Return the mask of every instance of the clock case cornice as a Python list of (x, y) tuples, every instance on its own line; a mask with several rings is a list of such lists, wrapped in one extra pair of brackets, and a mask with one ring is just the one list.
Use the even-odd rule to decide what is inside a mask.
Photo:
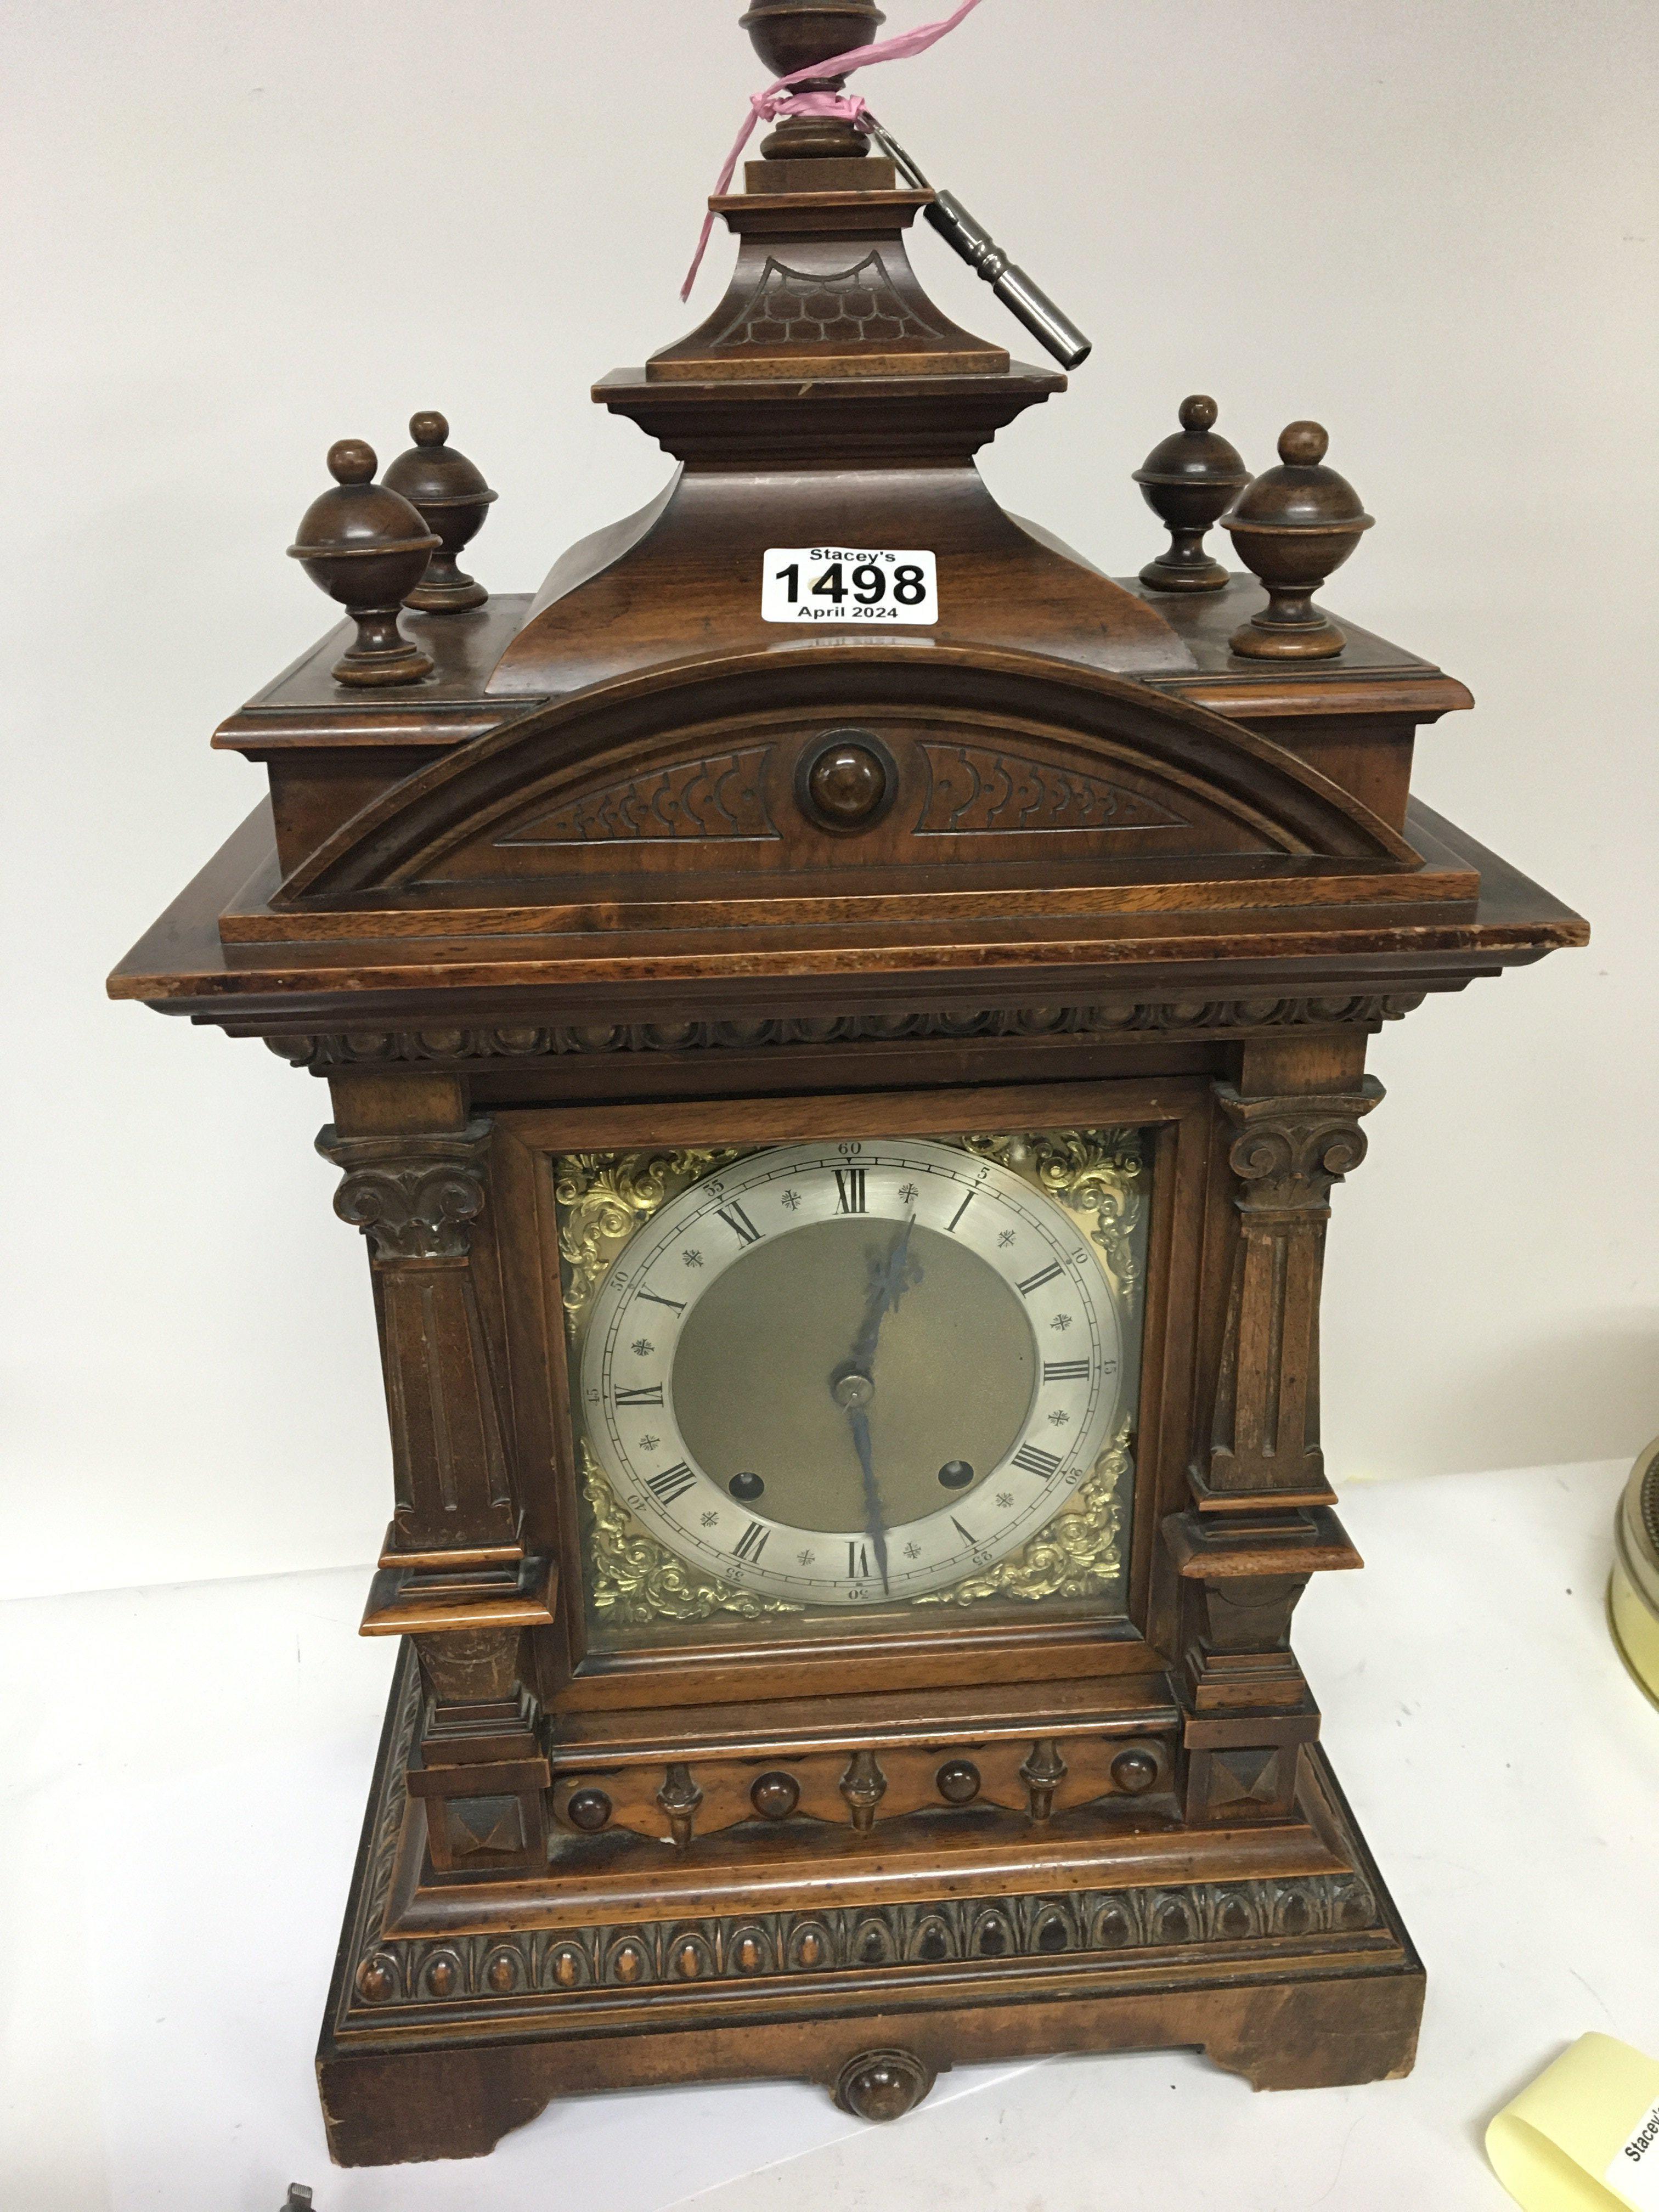
[[(697, 332), (594, 392), (673, 453), (681, 466), (658, 500), (564, 555), (534, 600), (499, 596), (476, 611), (403, 617), (434, 671), (423, 683), (353, 693), (329, 674), (344, 638), (335, 631), (222, 726), (214, 742), (264, 765), (270, 796), (111, 977), (113, 994), (257, 1034), (638, 1024), (872, 1012), (1280, 996), (1312, 1000), (1448, 988), (1585, 938), (1580, 921), (1411, 799), (1415, 732), (1471, 697), (1433, 665), (1353, 627), (1340, 660), (1303, 664), (1241, 660), (1229, 641), (1264, 598), (1252, 578), (1189, 596), (1121, 582), (996, 503), (974, 463), (987, 440), (1066, 383), (961, 331), (928, 301), (908, 264), (905, 234), (928, 196), (898, 190), (882, 160), (751, 162), (747, 191), (718, 204), (741, 246), (728, 295)], [(940, 623), (878, 638), (782, 630), (759, 619), (764, 549), (848, 540), (937, 550)], [(851, 831), (817, 818), (799, 789), (812, 745), (847, 726), (872, 732), (892, 784), (880, 813)], [(761, 312), (781, 267), (875, 314), (812, 325), (841, 336), (781, 340)]]

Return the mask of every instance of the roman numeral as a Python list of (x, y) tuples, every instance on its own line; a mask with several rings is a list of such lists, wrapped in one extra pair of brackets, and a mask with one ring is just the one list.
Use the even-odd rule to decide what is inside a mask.
[(1063, 1271), (1058, 1263), (1054, 1263), (1018, 1284), (1018, 1288), (1023, 1295), (1029, 1297), (1036, 1290), (1060, 1276)]
[(849, 1579), (860, 1580), (868, 1578), (870, 1571), (867, 1546), (862, 1542), (849, 1540), (848, 1574)]
[(673, 1502), (696, 1484), (696, 1477), (688, 1464), (682, 1462), (649, 1478), (647, 1486), (660, 1502), (665, 1504)]
[(732, 1549), (737, 1558), (754, 1563), (758, 1562), (765, 1547), (770, 1531), (758, 1521), (751, 1521), (744, 1533)]
[(762, 1232), (755, 1227), (740, 1202), (733, 1200), (731, 1205), (719, 1210), (720, 1218), (730, 1227), (745, 1246), (761, 1241)]
[(1013, 1456), (1012, 1464), (1026, 1471), (1046, 1477), (1052, 1475), (1060, 1464), (1059, 1457), (1027, 1443)]
[(969, 1191), (947, 1226), (949, 1231), (954, 1232), (969, 1207), (972, 1203), (976, 1193)]
[(615, 1394), (615, 1402), (617, 1407), (661, 1407), (664, 1404), (664, 1391), (662, 1383), (653, 1386), (627, 1389), (617, 1389)]
[(838, 1212), (844, 1214), (863, 1215), (866, 1212), (866, 1171), (862, 1167), (834, 1170), (838, 1194)]
[(637, 1294), (639, 1298), (657, 1304), (672, 1310), (677, 1314), (683, 1314), (686, 1309), (685, 1303), (674, 1301), (646, 1290), (641, 1290)]
[(1090, 1370), (1090, 1363), (1085, 1360), (1065, 1362), (1044, 1362), (1043, 1376), (1045, 1384), (1058, 1382), (1087, 1379)]

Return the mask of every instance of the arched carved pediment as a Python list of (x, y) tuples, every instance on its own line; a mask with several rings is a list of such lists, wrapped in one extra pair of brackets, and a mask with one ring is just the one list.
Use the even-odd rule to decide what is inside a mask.
[(504, 834), (496, 841), (499, 848), (534, 848), (720, 839), (776, 839), (781, 836), (769, 810), (764, 785), (769, 749), (762, 745), (655, 768), (595, 788), (586, 787)]
[(915, 832), (922, 836), (982, 833), (1178, 829), (1188, 821), (1146, 790), (1132, 790), (1121, 783), (1023, 752), (1011, 744), (983, 744), (924, 739), (921, 744), (928, 775), (928, 797)]
[[(365, 808), (294, 873), (283, 901), (501, 882), (617, 872), (689, 890), (699, 873), (797, 876), (823, 870), (876, 888), (945, 860), (990, 871), (1035, 862), (1201, 864), (1324, 861), (1401, 871), (1421, 865), (1410, 847), (1359, 802), (1285, 750), (1209, 711), (1130, 680), (1014, 654), (895, 647), (849, 654), (805, 647), (699, 664), (605, 684), (514, 721), (455, 750)], [(861, 732), (881, 762), (888, 788), (867, 823), (852, 834), (829, 823), (802, 795), (802, 775), (827, 737)]]

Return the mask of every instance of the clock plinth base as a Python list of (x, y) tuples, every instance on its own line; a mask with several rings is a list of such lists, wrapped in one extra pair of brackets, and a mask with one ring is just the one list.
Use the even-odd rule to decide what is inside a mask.
[(720, 1911), (601, 1927), (560, 1915), (555, 1880), (518, 1911), (446, 1885), (442, 1918), (409, 1889), (407, 1762), (416, 1720), (416, 1672), (405, 1661), (394, 1686), (317, 2064), (331, 2154), (347, 2166), (483, 2155), (556, 2099), (614, 2089), (753, 2078), (812, 2081), (872, 2121), (908, 2112), (951, 2066), (1069, 2053), (1188, 2047), (1265, 2090), (1340, 2086), (1403, 2075), (1413, 2065), (1424, 1994), (1424, 1971), (1321, 1751), (1309, 1747), (1298, 1808), (1302, 1859), (1322, 1871), (1263, 1876), (1274, 1860), (1270, 1832), (1261, 1825), (1200, 1836), (1206, 1880), (1190, 1879), (1200, 1832), (1178, 1826), (1103, 1837), (1097, 1857), (1009, 1888), (1012, 1870), (978, 1881), (983, 1896), (781, 1913), (723, 1879)]

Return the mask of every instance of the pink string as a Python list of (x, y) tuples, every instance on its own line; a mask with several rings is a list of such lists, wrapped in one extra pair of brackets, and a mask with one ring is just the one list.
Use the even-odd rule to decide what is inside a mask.
[[(789, 116), (830, 117), (855, 122), (867, 105), (858, 96), (829, 92), (793, 93), (787, 88), (803, 81), (845, 76), (860, 68), (920, 55), (952, 31), (980, 4), (980, 0), (964, 0), (950, 16), (819, 62), (777, 80), (750, 100), (750, 111), (720, 172), (713, 197), (726, 195), (744, 151), (759, 122)], [(689, 299), (712, 235), (714, 216), (712, 208), (704, 220), (698, 246), (681, 293), (682, 301)]]

